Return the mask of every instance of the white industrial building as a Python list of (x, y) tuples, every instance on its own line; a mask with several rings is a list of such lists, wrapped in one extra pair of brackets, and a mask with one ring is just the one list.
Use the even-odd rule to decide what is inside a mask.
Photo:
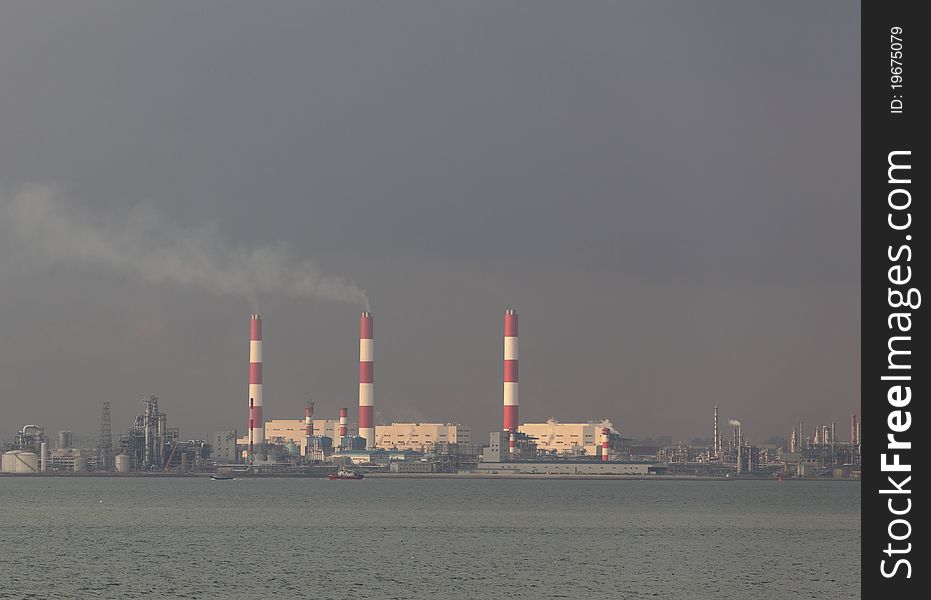
[(604, 427), (612, 428), (608, 422), (570, 423), (560, 423), (554, 420), (543, 423), (524, 423), (519, 426), (519, 431), (536, 439), (537, 450), (554, 451), (561, 454), (579, 454), (583, 449), (586, 456), (599, 456), (599, 448), (601, 441), (601, 432)]
[(375, 432), (376, 447), (387, 449), (429, 451), (438, 443), (448, 443), (471, 444), (471, 429), (460, 424), (424, 423), (392, 423), (388, 425), (375, 425)]
[[(387, 449), (429, 451), (438, 443), (471, 444), (471, 429), (460, 424), (440, 423), (393, 423), (386, 425), (375, 425), (376, 447)], [(299, 445), (301, 454), (304, 455), (305, 435), (305, 423), (303, 419), (276, 419), (264, 421), (265, 441), (269, 443), (282, 443), (293, 442)], [(339, 419), (313, 419), (314, 435), (332, 437), (334, 447), (339, 446)], [(348, 436), (358, 436), (358, 427), (356, 423), (347, 427)], [(241, 437), (236, 441), (240, 445), (248, 445), (249, 441), (248, 437)]]
[(237, 430), (226, 430), (224, 431), (214, 432), (211, 438), (211, 443), (213, 455), (213, 460), (221, 462), (233, 462), (237, 461), (239, 455), (237, 449)]
[[(299, 446), (301, 455), (305, 455), (306, 427), (304, 419), (276, 419), (264, 421), (265, 441), (271, 443), (282, 443), (293, 442)], [(314, 435), (330, 437), (333, 441), (334, 448), (339, 444), (339, 419), (318, 419), (314, 418), (313, 423)], [(348, 436), (354, 436), (358, 434), (358, 426), (350, 423), (347, 427)], [(248, 446), (249, 442), (248, 437), (242, 437), (237, 440), (238, 445)]]

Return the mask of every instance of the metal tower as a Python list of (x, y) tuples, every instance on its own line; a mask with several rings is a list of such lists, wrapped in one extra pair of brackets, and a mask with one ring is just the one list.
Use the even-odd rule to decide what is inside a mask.
[(98, 445), (98, 470), (106, 471), (113, 468), (113, 454), (111, 428), (110, 401), (103, 401), (100, 429), (100, 437)]

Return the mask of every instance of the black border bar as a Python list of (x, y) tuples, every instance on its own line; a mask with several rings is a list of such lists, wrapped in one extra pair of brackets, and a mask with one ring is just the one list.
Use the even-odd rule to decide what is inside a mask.
[(894, 599), (928, 597), (931, 566), (925, 561), (927, 537), (919, 518), (930, 509), (928, 497), (916, 489), (930, 485), (924, 464), (931, 457), (925, 436), (931, 433), (924, 404), (929, 401), (931, 372), (923, 347), (929, 334), (923, 315), (927, 310), (921, 297), (931, 264), (927, 262), (928, 202), (926, 134), (917, 123), (931, 117), (925, 82), (931, 75), (931, 64), (927, 59), (929, 27), (918, 18), (922, 3), (864, 0), (861, 5), (861, 304), (862, 598), (872, 598), (878, 592), (891, 592)]

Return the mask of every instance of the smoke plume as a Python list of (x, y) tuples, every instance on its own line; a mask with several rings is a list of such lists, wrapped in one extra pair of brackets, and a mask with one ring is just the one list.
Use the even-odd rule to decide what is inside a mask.
[(600, 428), (608, 428), (613, 433), (618, 433), (612, 422), (609, 420), (604, 420), (597, 426)]
[(121, 215), (92, 214), (67, 204), (55, 188), (48, 186), (30, 186), (10, 196), (0, 194), (0, 240), (13, 246), (6, 251), (43, 265), (68, 264), (104, 267), (117, 270), (153, 284), (165, 283), (197, 287), (214, 294), (241, 296), (255, 304), (258, 293), (276, 293), (301, 298), (313, 298), (354, 303), (369, 309), (369, 302), (365, 292), (352, 282), (322, 273), (313, 261), (293, 259), (282, 245), (246, 247), (230, 243), (213, 227), (186, 228), (167, 221), (151, 210), (136, 207)]
[(740, 427), (742, 425), (741, 424), (739, 420), (731, 419), (729, 421), (729, 425), (736, 427)]

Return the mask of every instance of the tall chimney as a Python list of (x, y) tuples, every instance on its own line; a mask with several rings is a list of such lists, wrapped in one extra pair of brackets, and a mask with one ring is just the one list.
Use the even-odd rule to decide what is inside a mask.
[(263, 398), (262, 373), (262, 323), (260, 314), (252, 314), (250, 325), (249, 381), (250, 415), (250, 444), (260, 445), (264, 443)]
[(312, 456), (313, 436), (313, 404), (309, 399), (305, 406), (305, 456)]
[(606, 427), (601, 429), (601, 445), (602, 449), (601, 454), (601, 458), (602, 462), (607, 462), (609, 459), (609, 439), (610, 429)]
[[(507, 309), (504, 316), (504, 362), (503, 429), (512, 434), (518, 432), (519, 406), (518, 377), (518, 317), (516, 311), (512, 309)], [(510, 452), (515, 453), (517, 449), (515, 435), (509, 435)]]
[(718, 409), (717, 405), (714, 405), (713, 422), (713, 450), (715, 456), (720, 456), (720, 442), (718, 428)]
[(360, 319), (360, 368), (359, 391), (359, 435), (366, 439), (366, 449), (372, 449), (375, 444), (374, 416), (374, 357), (373, 334), (373, 319), (370, 312), (362, 312)]
[(858, 441), (857, 438), (857, 418), (856, 414), (851, 415), (850, 438), (851, 442), (851, 446), (856, 446)]
[(254, 461), (254, 422), (253, 418), (254, 412), (254, 400), (250, 398), (250, 414), (248, 424), (249, 439), (249, 443), (248, 460), (251, 465)]

